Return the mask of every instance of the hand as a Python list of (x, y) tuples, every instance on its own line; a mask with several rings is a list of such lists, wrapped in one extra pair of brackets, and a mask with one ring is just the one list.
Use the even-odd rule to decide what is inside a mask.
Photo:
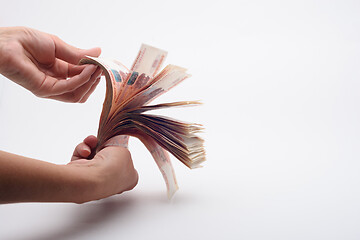
[(83, 171), (87, 173), (85, 175), (93, 179), (93, 184), (89, 190), (88, 196), (85, 196), (85, 200), (81, 200), (80, 202), (104, 198), (116, 194), (133, 189), (136, 185), (138, 181), (138, 176), (137, 172), (134, 168), (130, 153), (126, 148), (115, 146), (110, 146), (105, 148), (98, 152), (92, 160), (87, 159), (90, 155), (92, 151), (94, 151), (97, 144), (97, 138), (94, 136), (89, 136), (76, 147), (70, 162), (68, 166), (76, 167), (78, 172)]
[(93, 65), (89, 65), (77, 66), (78, 62), (86, 55), (97, 57), (101, 54), (101, 48), (96, 48), (85, 50), (79, 49), (69, 45), (56, 36), (25, 27), (8, 27), (6, 28), (0, 28), (0, 73), (11, 80), (27, 89), (39, 97), (48, 98), (68, 102), (85, 102), (95, 89), (100, 80), (101, 74), (101, 70)]
[(69, 202), (82, 203), (103, 198), (129, 190), (135, 187), (138, 180), (138, 176), (137, 172), (134, 168), (129, 151), (126, 148), (113, 146), (105, 148), (96, 154), (92, 160), (86, 159), (95, 148), (97, 144), (97, 138), (93, 136), (89, 136), (81, 143), (76, 147), (70, 163), (66, 165), (59, 165), (0, 151), (0, 203), (29, 202)]

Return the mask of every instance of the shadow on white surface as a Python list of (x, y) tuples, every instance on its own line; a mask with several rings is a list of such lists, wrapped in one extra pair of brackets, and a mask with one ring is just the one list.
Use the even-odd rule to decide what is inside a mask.
[[(123, 238), (122, 233), (126, 233), (130, 229), (136, 233), (137, 226), (141, 226), (142, 222), (156, 221), (159, 216), (163, 215), (163, 210), (175, 211), (182, 207), (192, 205), (197, 202), (192, 196), (185, 193), (175, 195), (173, 199), (168, 200), (165, 193), (162, 191), (157, 192), (148, 191), (144, 192), (131, 192), (101, 200), (80, 205), (56, 203), (44, 205), (40, 203), (33, 206), (35, 213), (38, 207), (42, 213), (31, 219), (19, 219), (17, 228), (21, 228), (26, 227), (23, 225), (33, 226), (21, 231), (9, 231), (8, 234), (0, 234), (0, 239), (23, 240), (37, 240), (90, 239), (97, 239), (106, 236), (112, 239), (115, 235), (119, 238)], [(24, 214), (14, 212), (13, 216), (17, 219)], [(115, 227), (117, 231), (109, 231)], [(44, 222), (48, 222), (46, 226), (43, 225)], [(6, 222), (2, 227), (6, 227)]]
[[(360, 239), (360, 150), (360, 94), (360, 14), (360, 1), (182, 1), (180, 5), (170, 1), (96, 1), (62, 1), (57, 4), (51, 1), (8, 1), (1, 5), (0, 26), (24, 25), (55, 34), (71, 44), (83, 48), (102, 46), (102, 57), (116, 58), (129, 67), (142, 42), (169, 50), (168, 62), (188, 68), (193, 77), (164, 96), (163, 101), (203, 99), (205, 105), (191, 114), (176, 111), (172, 117), (206, 124), (206, 148), (209, 158), (203, 170), (190, 173), (175, 165), (181, 189), (169, 203), (163, 191), (154, 193), (151, 188), (161, 189), (161, 175), (158, 171), (149, 154), (134, 146), (132, 154), (143, 181), (134, 191), (102, 201), (82, 205), (68, 204), (19, 204), (0, 206), (0, 240), (39, 239), (59, 240), (138, 239), (175, 240), (182, 239), (313, 240)], [(0, 148), (7, 151), (64, 165), (81, 137), (96, 133), (105, 89), (100, 87), (85, 105), (64, 104), (38, 99), (8, 80), (0, 96)]]
[[(49, 240), (72, 239), (88, 233), (90, 231), (94, 231), (113, 219), (116, 215), (116, 219), (123, 218), (127, 218), (131, 212), (132, 207), (135, 205), (136, 201), (131, 195), (124, 195), (120, 197), (110, 198), (96, 202), (80, 205), (76, 205), (72, 207), (71, 215), (66, 216), (68, 217), (65, 225), (63, 220), (56, 228), (44, 229), (44, 231), (27, 233), (22, 231), (16, 233), (5, 239), (13, 239), (44, 240)], [(53, 218), (48, 220), (53, 221)]]
[(125, 219), (131, 209), (131, 206), (134, 205), (134, 199), (130, 196), (125, 196), (121, 198), (110, 198), (99, 202), (87, 204), (74, 209), (73, 215), (69, 217), (69, 221), (66, 226), (61, 226), (53, 231), (45, 232), (42, 234), (38, 234), (33, 236), (29, 236), (28, 239), (39, 240), (46, 240), (50, 239), (54, 240), (67, 239), (71, 239), (76, 236), (85, 234), (90, 231), (100, 227), (110, 221), (116, 216), (122, 215)]

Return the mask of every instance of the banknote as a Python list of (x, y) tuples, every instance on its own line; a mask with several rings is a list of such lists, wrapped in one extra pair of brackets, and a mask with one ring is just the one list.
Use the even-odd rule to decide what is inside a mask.
[(171, 198), (178, 188), (174, 170), (169, 153), (189, 168), (195, 168), (200, 167), (205, 158), (204, 140), (196, 134), (204, 130), (201, 124), (190, 123), (166, 117), (149, 113), (154, 110), (187, 106), (195, 106), (202, 103), (198, 101), (184, 101), (151, 105), (152, 101), (186, 79), (190, 77), (186, 69), (175, 65), (168, 65), (161, 70), (162, 65), (167, 55), (166, 51), (142, 43), (131, 69), (126, 68), (120, 61), (101, 58), (87, 57), (81, 60), (79, 64), (94, 64), (101, 67), (106, 79), (106, 93), (98, 129), (98, 144), (96, 148), (96, 152), (109, 145), (116, 145), (128, 147), (129, 136), (138, 138), (150, 152), (163, 176), (167, 189), (168, 197)]

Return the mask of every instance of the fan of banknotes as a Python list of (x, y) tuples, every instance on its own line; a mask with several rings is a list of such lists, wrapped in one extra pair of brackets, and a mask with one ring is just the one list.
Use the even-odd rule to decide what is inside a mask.
[(121, 145), (127, 148), (129, 136), (137, 137), (146, 147), (152, 155), (164, 178), (167, 188), (168, 197), (171, 198), (178, 188), (173, 167), (170, 160), (169, 152), (189, 168), (197, 168), (205, 159), (204, 140), (195, 134), (203, 129), (201, 125), (177, 120), (168, 117), (151, 114), (151, 110), (201, 104), (197, 101), (187, 101), (149, 105), (151, 101), (172, 88), (190, 76), (183, 67), (168, 65), (160, 71), (161, 66), (167, 55), (166, 51), (147, 45), (143, 44), (130, 70), (116, 60), (109, 60), (101, 58), (87, 57), (81, 60), (79, 64), (94, 64), (101, 67), (106, 77), (106, 94), (100, 119), (98, 134), (98, 144), (96, 152), (109, 145)]

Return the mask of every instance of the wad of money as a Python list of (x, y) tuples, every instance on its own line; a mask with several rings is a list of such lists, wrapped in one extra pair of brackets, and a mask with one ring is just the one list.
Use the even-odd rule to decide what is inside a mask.
[(98, 131), (98, 144), (96, 148), (96, 152), (109, 145), (120, 145), (127, 148), (129, 136), (137, 137), (151, 153), (164, 178), (167, 188), (168, 197), (171, 198), (178, 188), (174, 170), (170, 160), (169, 152), (189, 168), (197, 168), (205, 159), (204, 140), (195, 134), (203, 130), (202, 125), (180, 121), (167, 117), (152, 114), (148, 111), (159, 109), (193, 105), (200, 105), (199, 101), (186, 101), (149, 105), (153, 100), (190, 76), (183, 67), (168, 65), (160, 71), (161, 66), (166, 58), (167, 51), (143, 44), (130, 70), (118, 61), (92, 57), (87, 57), (81, 60), (79, 64), (95, 64), (102, 68), (106, 81), (106, 94), (100, 119)]

